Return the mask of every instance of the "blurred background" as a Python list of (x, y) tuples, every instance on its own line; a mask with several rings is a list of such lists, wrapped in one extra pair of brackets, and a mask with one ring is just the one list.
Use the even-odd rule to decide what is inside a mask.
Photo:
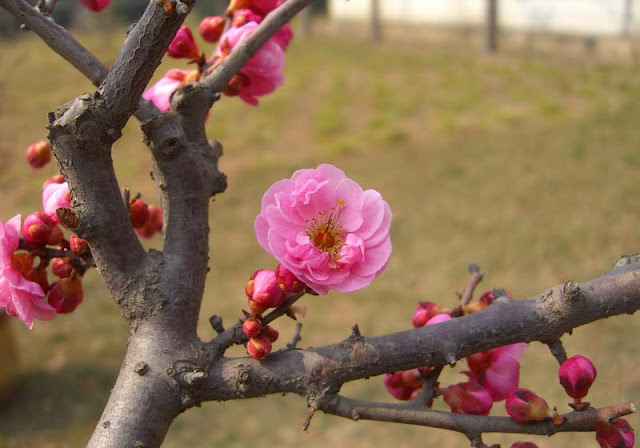
[[(259, 248), (252, 228), (263, 192), (274, 182), (298, 169), (334, 163), (364, 187), (379, 190), (393, 209), (392, 237), (395, 249), (386, 271), (362, 292), (304, 298), (309, 308), (302, 332), (302, 348), (344, 340), (356, 322), (366, 337), (408, 329), (417, 301), (428, 300), (455, 307), (457, 290), (467, 285), (467, 264), (476, 261), (487, 274), (477, 292), (504, 287), (517, 298), (528, 298), (567, 280), (583, 281), (605, 273), (620, 256), (640, 251), (639, 167), (640, 153), (639, 0), (597, 0), (351, 1), (319, 2), (313, 12), (294, 21), (295, 36), (287, 55), (284, 85), (254, 108), (235, 98), (224, 98), (213, 107), (207, 126), (209, 135), (221, 141), (225, 150), (220, 167), (229, 177), (229, 190), (216, 198), (211, 207), (211, 267), (199, 330), (203, 339), (214, 337), (207, 318), (215, 312), (231, 325), (246, 305), (243, 286), (255, 269), (275, 267), (275, 261)], [(0, 368), (13, 378), (11, 399), (0, 409), (0, 446), (58, 448), (84, 446), (99, 418), (126, 350), (127, 328), (94, 269), (85, 278), (85, 301), (74, 314), (35, 324), (31, 332), (18, 321), (0, 322)], [(32, 34), (19, 31), (12, 18), (0, 10), (0, 67), (0, 220), (40, 209), (41, 183), (57, 171), (54, 165), (34, 172), (25, 161), (26, 146), (45, 137), (46, 113), (94, 87)], [(260, 399), (205, 404), (178, 417), (167, 437), (165, 447), (306, 447), (469, 446), (465, 436), (434, 429), (315, 416), (307, 433), (300, 428), (306, 416), (306, 402), (298, 396), (272, 396)], [(577, 329), (563, 340), (569, 355), (582, 354), (593, 359), (599, 375), (587, 399), (598, 406), (640, 399), (638, 318), (622, 316)], [(114, 61), (128, 25), (138, 17), (147, 1), (117, 0), (102, 14), (92, 15), (70, 0), (60, 0), (54, 16), (107, 65)], [(137, 123), (132, 120), (112, 152), (120, 182), (152, 204), (158, 202), (150, 176), (151, 162)], [(521, 385), (536, 391), (565, 413), (568, 400), (557, 381), (557, 366), (545, 346), (533, 342), (523, 358)], [(569, 434), (552, 437), (487, 435), (484, 441), (508, 447), (513, 440), (528, 439), (542, 447), (597, 446), (593, 434)], [(344, 394), (370, 400), (391, 400), (379, 377), (345, 385)], [(222, 2), (200, 0), (188, 22), (194, 30), (203, 16), (221, 12)], [(293, 321), (278, 321), (281, 337), (274, 349), (283, 348), (294, 332)], [(464, 380), (459, 366), (442, 374), (443, 385)], [(154, 79), (173, 67), (186, 68), (182, 61), (166, 60)], [(504, 416), (503, 403), (495, 404), (493, 413)], [(214, 49), (196, 37), (207, 55)], [(640, 430), (640, 418), (631, 416), (631, 425)], [(160, 248), (160, 237), (145, 244)], [(239, 348), (229, 355), (244, 355)]]

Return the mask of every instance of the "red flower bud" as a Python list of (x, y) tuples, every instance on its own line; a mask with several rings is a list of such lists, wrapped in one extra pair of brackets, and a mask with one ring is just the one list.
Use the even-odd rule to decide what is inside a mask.
[(26, 279), (34, 282), (39, 284), (45, 294), (49, 291), (49, 285), (46, 268), (41, 268), (35, 267), (37, 268), (32, 268), (26, 271), (23, 275)]
[(417, 368), (405, 371), (398, 371), (398, 372), (385, 374), (384, 383), (387, 390), (396, 399), (404, 401), (414, 399), (422, 386), (420, 379), (420, 374)]
[(549, 406), (545, 400), (530, 390), (523, 388), (518, 388), (511, 393), (506, 399), (505, 406), (508, 414), (516, 421), (522, 423), (528, 422), (541, 421), (548, 417), (553, 416)]
[(219, 40), (221, 35), (224, 30), (225, 23), (225, 19), (221, 16), (208, 16), (203, 19), (200, 24), (198, 31), (202, 38), (207, 42), (211, 43), (215, 43)]
[(535, 443), (527, 441), (515, 441), (511, 446), (511, 448), (538, 448), (538, 447)]
[(271, 343), (275, 342), (278, 338), (279, 336), (279, 332), (275, 329), (269, 326), (268, 326), (264, 328), (264, 335), (268, 338)]
[(558, 373), (560, 383), (570, 397), (579, 400), (587, 395), (588, 391), (596, 377), (596, 370), (592, 362), (587, 358), (580, 355), (576, 355), (566, 360), (560, 367)]
[(195, 41), (191, 31), (187, 26), (181, 26), (168, 48), (166, 54), (171, 57), (175, 58), (196, 59), (200, 58), (200, 51), (196, 42)]
[(274, 271), (262, 269), (255, 272), (252, 276), (245, 289), (247, 296), (254, 302), (261, 307), (270, 308), (279, 306), (285, 297), (283, 292), (279, 284)]
[(259, 319), (253, 317), (249, 317), (244, 321), (242, 326), (244, 334), (248, 337), (251, 338), (258, 336), (262, 331), (262, 325)]
[(440, 390), (443, 396), (444, 401), (450, 406), (452, 412), (457, 413), (480, 415), (488, 415), (492, 407), (493, 401), (490, 393), (476, 382), (470, 381), (471, 382), (459, 383)]
[(22, 231), (24, 239), (27, 243), (35, 245), (57, 245), (64, 236), (62, 232), (52, 220), (43, 212), (36, 212), (27, 216), (24, 221), (22, 228)]
[(48, 141), (43, 140), (33, 144), (28, 147), (26, 155), (29, 165), (33, 168), (40, 168), (44, 166), (50, 162), (52, 153), (51, 146)]
[(48, 303), (59, 313), (64, 314), (73, 312), (83, 300), (83, 293), (81, 277), (76, 275), (67, 278), (63, 278), (51, 286), (48, 297)]
[(80, 3), (85, 7), (90, 10), (94, 12), (99, 12), (106, 8), (110, 4), (111, 0), (80, 0)]
[(162, 213), (162, 209), (158, 206), (153, 205), (149, 205), (148, 208), (149, 214), (149, 218), (145, 224), (142, 228), (135, 229), (139, 237), (144, 238), (150, 238), (156, 234), (162, 231), (163, 226)]
[(131, 201), (129, 208), (129, 213), (132, 226), (136, 229), (142, 228), (146, 224), (149, 219), (150, 213), (147, 204), (139, 199)]
[(52, 183), (61, 184), (65, 182), (64, 176), (61, 174), (56, 174), (47, 179), (43, 184), (43, 189), (48, 185)]
[(599, 422), (594, 425), (594, 427), (596, 434), (596, 439), (601, 448), (632, 448), (635, 440), (634, 432), (627, 420), (620, 418), (612, 424), (608, 424)]
[(263, 335), (261, 335), (254, 338), (251, 338), (247, 344), (247, 350), (249, 355), (253, 358), (258, 360), (262, 360), (270, 353), (272, 349), (272, 345), (268, 338)]
[[(267, 308), (267, 307), (262, 306), (253, 301), (253, 300), (249, 299), (249, 307), (251, 311), (254, 315), (258, 316), (262, 315)], [(247, 283), (247, 288), (245, 288), (245, 292), (246, 292), (248, 287), (254, 283), (251, 281)]]
[(416, 310), (412, 319), (412, 323), (415, 329), (423, 326), (433, 317), (438, 314), (450, 314), (450, 310), (446, 309), (435, 303), (431, 302), (420, 302)]
[(69, 240), (70, 246), (71, 251), (76, 255), (80, 257), (88, 256), (90, 250), (88, 244), (85, 240), (78, 237), (76, 235), (72, 235)]
[(282, 265), (278, 264), (275, 271), (277, 279), (286, 294), (302, 292), (306, 287), (306, 285), (298, 279), (295, 276), (292, 272)]
[(68, 277), (72, 274), (73, 270), (73, 266), (69, 262), (69, 258), (53, 258), (51, 264), (51, 269), (53, 274), (60, 278), (64, 278)]

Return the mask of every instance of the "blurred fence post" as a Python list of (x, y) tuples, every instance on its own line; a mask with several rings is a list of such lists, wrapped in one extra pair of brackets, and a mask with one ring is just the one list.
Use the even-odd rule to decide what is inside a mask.
[(497, 41), (498, 39), (498, 0), (486, 0), (486, 11), (484, 41), (484, 48), (486, 52), (492, 53), (497, 51), (498, 45)]
[(371, 34), (373, 42), (378, 42), (382, 40), (382, 28), (380, 16), (380, 9), (379, 0), (371, 0), (371, 8), (370, 12), (371, 18)]

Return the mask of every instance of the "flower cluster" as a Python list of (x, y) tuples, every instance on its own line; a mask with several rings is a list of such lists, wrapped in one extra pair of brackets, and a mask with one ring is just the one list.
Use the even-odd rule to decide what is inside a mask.
[[(268, 308), (276, 308), (283, 304), (291, 294), (302, 293), (307, 287), (282, 265), (278, 265), (275, 270), (262, 269), (257, 271), (252, 275), (245, 288), (250, 311), (243, 323), (242, 327), (244, 334), (248, 337), (247, 350), (250, 356), (258, 360), (264, 359), (272, 350), (272, 343), (276, 341), (279, 335), (278, 331), (268, 325), (264, 325), (261, 316)], [(307, 307), (297, 307), (291, 306), (288, 311), (292, 316), (292, 313), (298, 313), (304, 316)]]
[[(231, 2), (224, 16), (206, 16), (201, 22), (197, 32), (206, 43), (219, 43), (210, 58), (206, 58), (196, 42), (192, 32), (187, 26), (182, 26), (176, 34), (167, 51), (167, 56), (178, 59), (185, 59), (198, 64), (198, 70), (171, 69), (156, 83), (143, 93), (143, 97), (152, 102), (163, 112), (170, 110), (170, 98), (175, 90), (190, 82), (198, 81), (203, 71), (210, 71), (227, 57), (234, 48), (251, 35), (267, 14), (280, 5), (283, 0), (244, 0)], [(293, 36), (290, 24), (285, 24), (234, 76), (229, 82), (223, 92), (226, 96), (237, 96), (250, 105), (257, 105), (260, 97), (271, 93), (285, 81), (282, 74), (285, 61), (285, 52)]]

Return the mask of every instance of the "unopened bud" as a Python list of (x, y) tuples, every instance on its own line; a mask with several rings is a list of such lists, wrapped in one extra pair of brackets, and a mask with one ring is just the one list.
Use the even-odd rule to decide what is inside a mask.
[(279, 263), (275, 271), (277, 279), (286, 294), (302, 292), (307, 286), (302, 282), (288, 269)]
[(515, 441), (511, 446), (511, 448), (538, 448), (538, 447), (535, 443), (527, 441)]
[(33, 168), (40, 168), (44, 166), (50, 162), (52, 152), (50, 143), (44, 140), (33, 144), (28, 147), (26, 155), (29, 165)]
[(522, 423), (528, 422), (541, 421), (548, 417), (552, 417), (552, 412), (545, 400), (530, 390), (524, 388), (520, 388), (513, 391), (506, 399), (505, 406), (508, 414), (516, 421)]
[(566, 360), (560, 367), (558, 373), (560, 383), (570, 397), (579, 400), (586, 396), (596, 377), (596, 370), (592, 362), (587, 358), (580, 355), (576, 355)]
[(451, 311), (433, 302), (420, 302), (416, 310), (412, 319), (412, 323), (415, 329), (423, 326), (432, 318), (436, 315), (441, 314), (449, 314)]
[(49, 292), (48, 303), (55, 308), (58, 313), (64, 314), (73, 312), (83, 300), (83, 293), (81, 277), (76, 275), (70, 277), (64, 278), (53, 284)]
[(46, 213), (42, 212), (36, 212), (27, 216), (25, 219), (22, 227), (22, 231), (24, 239), (29, 244), (41, 246), (49, 244), (50, 245), (57, 245), (64, 236), (62, 232)]
[(253, 358), (258, 360), (262, 360), (270, 353), (272, 349), (272, 345), (268, 338), (263, 335), (261, 335), (254, 338), (251, 338), (247, 344), (247, 350), (249, 355)]
[(270, 326), (266, 326), (268, 327), (265, 327), (263, 332), (265, 336), (269, 339), (269, 341), (273, 343), (277, 340), (279, 336), (279, 332), (275, 329)]
[(139, 199), (131, 201), (129, 208), (129, 213), (132, 226), (136, 229), (143, 227), (149, 219), (150, 214), (146, 203)]
[(258, 336), (262, 331), (262, 325), (259, 319), (253, 317), (249, 317), (244, 321), (242, 326), (244, 334), (248, 337), (251, 338)]
[(94, 12), (99, 12), (106, 8), (109, 4), (110, 4), (111, 0), (80, 0), (80, 3), (85, 7), (90, 10)]
[(203, 19), (200, 24), (198, 31), (202, 38), (207, 42), (211, 43), (215, 43), (219, 40), (222, 33), (224, 29), (225, 23), (225, 19), (221, 16), (208, 16)]
[(248, 298), (261, 307), (270, 308), (279, 306), (282, 302), (285, 296), (279, 284), (274, 271), (263, 269), (255, 272), (252, 276), (245, 289)]
[(72, 235), (69, 241), (70, 245), (70, 249), (76, 256), (83, 257), (88, 255), (90, 250), (87, 241), (76, 236), (77, 235)]
[(161, 233), (163, 226), (162, 213), (162, 209), (158, 206), (152, 205), (148, 205), (149, 214), (149, 218), (145, 224), (142, 228), (135, 229), (138, 236), (142, 238), (149, 238), (153, 237), (157, 233)]
[(601, 448), (632, 448), (634, 445), (635, 438), (633, 430), (626, 419), (618, 418), (613, 424), (609, 424), (600, 422), (594, 424), (594, 428), (596, 433), (596, 439)]
[(200, 51), (191, 31), (189, 27), (185, 26), (181, 26), (168, 48), (166, 54), (171, 57), (175, 58), (194, 59), (198, 59), (200, 56)]
[(73, 267), (70, 263), (68, 258), (53, 258), (51, 264), (51, 269), (53, 274), (60, 278), (65, 278), (70, 276), (73, 271)]
[(457, 413), (480, 415), (488, 415), (492, 407), (493, 401), (489, 392), (484, 388), (474, 381), (460, 383), (441, 389), (444, 401), (450, 406), (452, 412)]
[(47, 179), (43, 184), (43, 189), (48, 185), (53, 183), (57, 184), (61, 184), (65, 182), (65, 177), (61, 174), (56, 174)]

